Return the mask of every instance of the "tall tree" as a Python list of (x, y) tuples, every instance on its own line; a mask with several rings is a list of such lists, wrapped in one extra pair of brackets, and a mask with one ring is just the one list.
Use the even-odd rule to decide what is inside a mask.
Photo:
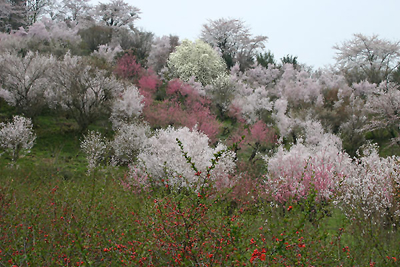
[(239, 63), (242, 70), (247, 68), (254, 63), (254, 59), (258, 50), (264, 48), (264, 44), (267, 40), (267, 36), (252, 36), (250, 32), (250, 28), (245, 25), (245, 22), (239, 19), (230, 19), (222, 18), (217, 20), (209, 20), (209, 24), (204, 24), (201, 34), (201, 39), (213, 46), (218, 48), (226, 62), (229, 68), (235, 65), (235, 63)]
[(133, 29), (133, 25), (134, 21), (140, 18), (139, 15), (141, 13), (139, 8), (130, 5), (122, 0), (111, 0), (111, 3), (99, 3), (96, 7), (96, 15), (99, 19), (101, 21), (105, 23), (105, 25), (115, 27), (128, 27)]
[(57, 15), (55, 16), (62, 20), (69, 21), (78, 22), (88, 16), (89, 14), (92, 10), (92, 6), (89, 5), (90, 0), (62, 0), (60, 4), (60, 9)]
[(380, 39), (378, 35), (366, 36), (362, 34), (354, 34), (353, 39), (344, 42), (340, 45), (336, 45), (333, 47), (336, 51), (337, 66), (345, 75), (349, 83), (358, 82), (362, 80), (368, 80), (369, 82), (378, 84), (383, 81), (387, 81), (391, 79), (391, 75), (395, 72), (400, 65), (400, 41), (389, 41), (384, 39)]

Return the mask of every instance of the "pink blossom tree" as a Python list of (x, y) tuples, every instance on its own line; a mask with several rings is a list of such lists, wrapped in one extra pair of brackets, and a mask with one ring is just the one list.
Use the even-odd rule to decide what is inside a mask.
[(304, 199), (313, 187), (316, 190), (317, 198), (321, 201), (334, 198), (339, 189), (340, 182), (344, 179), (344, 175), (351, 164), (351, 160), (349, 156), (342, 151), (340, 138), (332, 134), (326, 133), (319, 122), (312, 121), (308, 121), (305, 126), (305, 138), (300, 140), (289, 149), (285, 149), (282, 144), (274, 155), (265, 157), (268, 168), (268, 172), (265, 180), (267, 192), (278, 202), (285, 202), (291, 199), (298, 200)]
[(144, 110), (144, 118), (152, 125), (157, 125), (164, 127), (169, 125), (184, 126), (188, 127), (192, 129), (195, 127), (207, 135), (212, 142), (215, 142), (219, 131), (220, 124), (210, 110), (210, 100), (200, 95), (199, 92), (189, 85), (179, 80), (173, 80), (168, 83), (166, 90), (166, 98), (161, 102), (155, 102), (150, 106), (146, 106)]

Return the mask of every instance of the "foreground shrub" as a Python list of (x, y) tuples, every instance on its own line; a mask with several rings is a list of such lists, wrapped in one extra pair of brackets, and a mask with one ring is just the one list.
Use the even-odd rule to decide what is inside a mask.
[(137, 123), (127, 124), (125, 123), (120, 125), (113, 139), (110, 144), (112, 148), (113, 160), (112, 164), (124, 164), (133, 163), (136, 159), (138, 155), (143, 149), (146, 143), (147, 138), (150, 136), (150, 127), (146, 124)]
[(345, 211), (350, 218), (357, 218), (363, 220), (368, 220), (376, 223), (380, 221), (385, 225), (392, 225), (396, 226), (400, 221), (400, 180), (399, 157), (394, 156), (385, 158), (379, 157), (377, 145), (371, 145), (363, 146), (363, 155), (359, 159), (355, 159), (351, 169), (349, 169), (343, 182), (341, 200)]
[(81, 143), (81, 148), (86, 155), (86, 158), (88, 162), (88, 172), (92, 171), (95, 167), (96, 167), (104, 160), (107, 153), (108, 147), (108, 143), (107, 139), (102, 136), (99, 132), (93, 131), (89, 131), (87, 135), (85, 135), (83, 140)]
[(12, 122), (6, 123), (0, 123), (0, 148), (5, 152), (11, 156), (12, 161), (16, 161), (21, 154), (29, 153), (34, 144), (36, 137), (32, 129), (32, 124), (31, 120), (20, 116), (14, 116)]

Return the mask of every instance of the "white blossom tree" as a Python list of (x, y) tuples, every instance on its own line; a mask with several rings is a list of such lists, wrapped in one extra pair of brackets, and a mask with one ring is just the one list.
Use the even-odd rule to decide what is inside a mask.
[(204, 86), (212, 83), (213, 80), (222, 75), (226, 74), (226, 65), (222, 58), (218, 54), (211, 46), (200, 40), (193, 42), (188, 40), (184, 40), (181, 45), (176, 47), (176, 51), (170, 54), (167, 65), (173, 77), (177, 77), (184, 81), (188, 81), (193, 77), (195, 77), (195, 81), (202, 83)]
[(117, 80), (114, 76), (107, 75), (106, 71), (95, 68), (86, 63), (83, 58), (67, 54), (62, 61), (59, 61), (52, 70), (51, 75), (53, 83), (53, 87), (45, 92), (50, 106), (54, 107), (58, 106), (67, 111), (72, 118), (77, 122), (81, 132), (86, 130), (89, 125), (102, 115), (110, 115), (110, 108), (116, 96), (120, 95), (125, 90), (125, 85)]
[(25, 154), (29, 153), (31, 148), (33, 147), (36, 136), (33, 131), (32, 127), (33, 127), (31, 120), (25, 118), (21, 116), (14, 116), (12, 122), (6, 123), (0, 123), (0, 149), (9, 154), (14, 162), (18, 159), (21, 154)]
[(90, 131), (85, 135), (84, 135), (83, 139), (80, 145), (81, 149), (85, 154), (88, 162), (88, 174), (95, 169), (106, 157), (107, 153), (109, 149), (109, 141), (98, 132), (96, 131)]
[(364, 127), (363, 130), (368, 131), (373, 131), (379, 129), (384, 129), (388, 130), (392, 137), (392, 141), (397, 144), (400, 140), (399, 136), (400, 114), (400, 92), (396, 85), (391, 83), (387, 84), (382, 82), (378, 88), (373, 92), (375, 93), (369, 95), (367, 101), (365, 108), (368, 114), (372, 115), (372, 117), (369, 121)]
[(388, 226), (399, 221), (400, 217), (400, 212), (397, 199), (398, 190), (400, 183), (400, 172), (398, 166), (400, 158), (396, 156), (385, 157), (380, 157), (378, 151), (378, 146), (373, 144), (367, 144), (359, 151), (358, 158), (354, 158), (353, 164), (346, 169), (346, 179), (344, 179), (339, 200), (340, 207), (344, 208), (346, 215), (350, 218), (363, 218), (371, 222), (383, 221)]
[(44, 15), (49, 13), (55, 3), (55, 0), (26, 0), (25, 5), (26, 5), (26, 9), (27, 21), (28, 25), (31, 25), (36, 22)]
[(400, 41), (390, 41), (379, 38), (379, 35), (366, 36), (362, 34), (354, 34), (353, 39), (344, 42), (340, 45), (336, 45), (333, 47), (336, 51), (337, 67), (344, 72), (350, 84), (354, 82), (359, 82), (365, 79), (372, 83), (380, 84), (380, 82), (390, 80), (390, 76), (400, 65)]
[(275, 88), (276, 90), (276, 82), (282, 73), (275, 66), (271, 65), (268, 69), (260, 65), (254, 67), (246, 70), (244, 72), (240, 71), (238, 63), (231, 70), (231, 74), (230, 78), (231, 82), (234, 86), (233, 94), (232, 107), (239, 109), (242, 115), (247, 121), (249, 123), (254, 123), (262, 118), (264, 112), (272, 112), (273, 102), (270, 97), (276, 97)]
[(103, 59), (110, 64), (115, 63), (115, 58), (117, 54), (123, 51), (120, 45), (116, 45), (115, 47), (110, 46), (107, 44), (103, 45), (99, 45), (98, 50), (95, 50), (91, 55), (96, 57), (99, 58)]
[[(233, 170), (235, 166), (234, 157), (234, 153), (229, 151), (223, 152), (214, 169), (211, 170), (210, 177), (206, 177), (207, 169), (212, 166), (212, 160), (215, 159), (215, 154), (227, 148), (220, 143), (215, 149), (208, 145), (209, 141), (208, 137), (195, 129), (191, 131), (187, 127), (176, 129), (169, 127), (167, 129), (163, 129), (156, 131), (155, 135), (149, 138), (144, 149), (138, 156), (140, 164), (144, 167), (156, 183), (164, 183), (178, 188), (187, 187), (197, 188), (202, 183), (207, 183), (207, 179), (214, 179), (225, 186), (229, 186), (229, 175)], [(183, 151), (179, 145), (177, 139), (182, 143)], [(182, 154), (186, 152), (190, 162)], [(197, 173), (195, 170), (191, 163), (194, 163)]]
[(22, 26), (26, 25), (26, 10), (24, 1), (20, 1), (16, 0), (14, 1), (4, 0), (0, 0), (0, 32), (4, 31), (5, 32), (11, 32), (11, 30), (15, 30)]
[(95, 8), (95, 16), (102, 22), (107, 26), (116, 27), (127, 27), (133, 29), (135, 21), (140, 18), (139, 15), (141, 13), (139, 8), (130, 5), (122, 0), (112, 0), (108, 3), (99, 3)]
[(111, 115), (110, 119), (112, 123), (114, 129), (118, 129), (122, 124), (129, 124), (134, 122), (142, 112), (144, 105), (144, 96), (140, 95), (139, 90), (133, 85), (127, 87), (121, 94), (120, 97), (117, 97), (112, 104), (111, 110)]
[(49, 78), (47, 74), (48, 70), (53, 66), (55, 61), (52, 56), (40, 55), (38, 53), (28, 52), (28, 54), (24, 57), (15, 54), (5, 53), (0, 55), (0, 82), (1, 86), (0, 91), (0, 97), (4, 98), (8, 104), (16, 107), (18, 111), (29, 117), (36, 117), (45, 103), (44, 98), (44, 92), (49, 83)]
[(90, 0), (62, 0), (59, 5), (59, 9), (58, 12), (53, 15), (53, 16), (59, 20), (72, 22), (79, 23), (85, 20), (87, 16), (89, 16), (92, 11), (93, 13), (93, 7), (89, 4)]
[(120, 125), (116, 131), (115, 135), (113, 139), (110, 144), (112, 149), (112, 165), (123, 164), (133, 164), (140, 152), (144, 149), (147, 142), (146, 141), (150, 136), (151, 133), (149, 125), (142, 123), (137, 122), (135, 123), (124, 123)]

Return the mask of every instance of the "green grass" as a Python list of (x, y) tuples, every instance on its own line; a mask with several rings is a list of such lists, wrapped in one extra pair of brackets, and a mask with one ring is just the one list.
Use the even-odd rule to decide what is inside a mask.
[(199, 196), (194, 191), (178, 192), (160, 188), (136, 194), (122, 185), (124, 174), (114, 169), (99, 170), (89, 176), (84, 174), (66, 179), (58, 173), (46, 168), (44, 163), (35, 171), (21, 163), (18, 168), (2, 166), (0, 180), (0, 265), (35, 266), (110, 266), (118, 265), (169, 266), (190, 266), (208, 264), (212, 266), (236, 266), (249, 265), (255, 249), (266, 251), (263, 257), (253, 258), (253, 265), (266, 266), (333, 266), (366, 266), (373, 262), (378, 266), (397, 266), (392, 257), (399, 257), (400, 234), (396, 231), (360, 221), (350, 221), (331, 203), (322, 206), (315, 202), (312, 195), (302, 203), (288, 203), (282, 206), (264, 200), (233, 196), (228, 192), (212, 192), (207, 196)]
[[(0, 159), (0, 266), (220, 266), (370, 266), (397, 266), (400, 255), (400, 234), (396, 227), (388, 226), (380, 222), (367, 221), (358, 213), (351, 220), (332, 202), (322, 204), (315, 201), (315, 197), (311, 191), (308, 198), (300, 202), (272, 203), (270, 197), (263, 194), (263, 186), (254, 177), (249, 180), (240, 180), (235, 188), (218, 192), (211, 190), (199, 195), (193, 190), (179, 191), (168, 188), (156, 188), (138, 193), (128, 187), (127, 168), (102, 167), (88, 175), (85, 157), (80, 150), (81, 135), (77, 132), (75, 123), (71, 120), (46, 114), (36, 119), (35, 129), (37, 136), (36, 144), (30, 153), (13, 165), (5, 154)], [(107, 129), (100, 123), (92, 127), (107, 133)], [(248, 151), (242, 151), (244, 160), (248, 157)]]

